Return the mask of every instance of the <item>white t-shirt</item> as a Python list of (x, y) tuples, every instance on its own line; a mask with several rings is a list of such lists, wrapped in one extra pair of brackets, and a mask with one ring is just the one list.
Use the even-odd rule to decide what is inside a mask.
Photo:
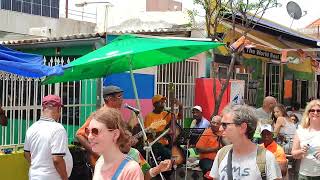
[(256, 108), (255, 115), (258, 119), (261, 124), (269, 124), (271, 125), (273, 123), (271, 117), (271, 113), (269, 113), (265, 112), (263, 108), (258, 108), (257, 110)]
[(320, 176), (320, 160), (317, 159), (313, 156), (318, 147), (319, 149), (320, 147), (320, 131), (312, 131), (312, 132), (308, 129), (306, 129), (301, 127), (297, 130), (297, 134), (299, 138), (300, 142), (300, 147), (302, 147), (308, 144), (310, 145), (310, 147), (305, 158), (301, 159), (300, 169), (299, 173), (306, 176)]
[(68, 148), (68, 142), (66, 130), (64, 128), (61, 124), (56, 122), (52, 118), (41, 117), (38, 121), (28, 128), (25, 141), (24, 147), (24, 151), (30, 152), (31, 156), (31, 165), (29, 171), (29, 179), (36, 180), (60, 180), (61, 178), (54, 166), (52, 156), (55, 155), (59, 155), (63, 156), (66, 164), (66, 168), (68, 176), (70, 176), (72, 169), (73, 165), (73, 161), (72, 157)]
[[(258, 167), (256, 162), (257, 150), (253, 151), (255, 152), (249, 153), (251, 154), (239, 158), (235, 156), (233, 152), (232, 158), (233, 178), (236, 180), (261, 180), (261, 174)], [(280, 178), (282, 177), (280, 168), (274, 156), (271, 152), (267, 151), (266, 152), (266, 171), (265, 171), (267, 178), (267, 180), (271, 180), (275, 179)], [(225, 156), (220, 165), (218, 165), (218, 158), (216, 158), (213, 164), (212, 168), (210, 172), (210, 176), (216, 179), (223, 180), (228, 180), (227, 169), (227, 162), (229, 151)], [(219, 151), (216, 157), (218, 157), (220, 152), (221, 151)]]

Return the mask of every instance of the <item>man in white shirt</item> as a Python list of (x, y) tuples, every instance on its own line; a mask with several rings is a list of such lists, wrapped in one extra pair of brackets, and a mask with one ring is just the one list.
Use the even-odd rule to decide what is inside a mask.
[(257, 119), (254, 115), (254, 109), (245, 105), (232, 105), (225, 108), (222, 115), (220, 131), (222, 131), (222, 136), (229, 140), (233, 144), (224, 147), (218, 151), (217, 155), (215, 158), (210, 174), (215, 180), (229, 180), (233, 179), (250, 180), (256, 180), (265, 179), (270, 180), (281, 179), (281, 172), (279, 167), (273, 154), (261, 147), (253, 143), (252, 140), (257, 124)]
[(27, 131), (26, 136), (24, 148), (24, 155), (30, 165), (29, 172), (29, 180), (68, 180), (69, 175), (70, 176), (73, 165), (72, 157), (68, 148), (68, 139), (66, 131), (62, 125), (58, 122), (60, 118), (61, 114), (61, 109), (63, 105), (59, 96), (53, 95), (48, 95), (43, 98), (42, 103), (42, 114), (39, 120), (29, 127)]
[(258, 121), (257, 127), (255, 133), (255, 138), (260, 137), (260, 133), (261, 125), (266, 124), (272, 125), (273, 124), (272, 117), (272, 112), (274, 107), (277, 103), (277, 101), (274, 97), (270, 96), (268, 96), (264, 98), (262, 107), (259, 108), (255, 110), (255, 116), (257, 117)]
[(270, 96), (268, 96), (264, 98), (262, 107), (258, 108), (255, 112), (255, 114), (261, 124), (270, 124), (271, 126), (272, 122), (271, 116), (274, 106), (276, 105), (277, 101), (274, 97)]
[(195, 106), (192, 108), (192, 112), (194, 120), (192, 122), (190, 126), (190, 128), (202, 128), (204, 129), (209, 127), (210, 126), (210, 122), (204, 117), (203, 118), (202, 111), (202, 107), (200, 106)]

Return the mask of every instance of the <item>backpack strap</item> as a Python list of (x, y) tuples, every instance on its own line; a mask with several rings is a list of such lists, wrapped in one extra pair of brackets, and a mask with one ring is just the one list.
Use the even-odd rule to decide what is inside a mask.
[(261, 176), (262, 180), (265, 180), (266, 178), (266, 173), (265, 169), (266, 165), (266, 149), (264, 147), (260, 146), (258, 146), (257, 153), (256, 163), (258, 167), (261, 174)]
[(117, 180), (118, 178), (118, 177), (127, 163), (133, 159), (131, 157), (127, 155), (123, 160), (117, 169), (112, 177), (112, 180)]
[(218, 158), (218, 168), (224, 158), (228, 152), (232, 149), (233, 145), (232, 144), (230, 145), (225, 146), (219, 150), (219, 154), (217, 158)]

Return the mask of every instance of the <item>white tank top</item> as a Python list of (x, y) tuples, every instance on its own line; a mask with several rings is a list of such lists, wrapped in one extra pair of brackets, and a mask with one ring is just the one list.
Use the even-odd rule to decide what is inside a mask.
[(317, 159), (313, 156), (317, 148), (320, 148), (320, 131), (310, 131), (309, 128), (305, 129), (300, 127), (297, 131), (298, 136), (300, 141), (300, 147), (302, 147), (305, 145), (309, 144), (310, 146), (308, 153), (301, 161), (300, 169), (299, 173), (302, 175), (309, 176), (320, 176), (320, 160)]
[(288, 122), (288, 118), (287, 120), (286, 118), (285, 123), (281, 128), (279, 132), (279, 133), (283, 135), (288, 139), (292, 140), (296, 132), (296, 127), (294, 123)]

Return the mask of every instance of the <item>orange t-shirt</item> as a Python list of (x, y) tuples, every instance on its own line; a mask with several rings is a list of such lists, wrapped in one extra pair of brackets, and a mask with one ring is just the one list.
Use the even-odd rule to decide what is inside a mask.
[[(220, 133), (217, 135), (212, 132), (211, 128), (207, 128), (203, 133), (199, 139), (196, 145), (196, 148), (216, 148), (220, 146), (221, 146), (218, 141), (218, 136)], [(215, 152), (211, 152), (209, 153), (200, 153), (200, 159), (209, 159), (214, 160), (217, 153)]]
[[(88, 137), (85, 132), (85, 128), (87, 128), (88, 127), (90, 123), (93, 118), (93, 112), (87, 119), (83, 125), (79, 128), (76, 134), (78, 137), (79, 135), (85, 137), (87, 140), (88, 138)], [(100, 156), (98, 156), (88, 153), (88, 159), (91, 165), (94, 167), (96, 162), (99, 157)]]
[(87, 140), (88, 138), (88, 137), (85, 132), (85, 128), (88, 128), (90, 123), (93, 118), (93, 117), (92, 113), (87, 119), (83, 125), (79, 128), (76, 134), (77, 136), (80, 135), (86, 138)]
[(285, 153), (282, 147), (279, 145), (278, 145), (274, 140), (271, 144), (266, 147), (263, 145), (265, 144), (261, 144), (261, 146), (265, 147), (268, 150), (273, 153), (278, 163), (279, 162), (285, 162), (287, 161)]
[(155, 130), (157, 132), (161, 132), (165, 130), (166, 125), (170, 122), (171, 116), (171, 114), (165, 111), (164, 111), (159, 114), (158, 114), (151, 112), (147, 114), (145, 118), (144, 123), (145, 128), (151, 128)]
[[(151, 112), (147, 114), (145, 118), (144, 123), (145, 128), (149, 128), (154, 130), (156, 132), (160, 132), (164, 131), (166, 126), (167, 126), (171, 119), (171, 114), (165, 111), (164, 111), (159, 114), (158, 114)], [(168, 139), (162, 138), (158, 142), (164, 145), (170, 144), (169, 143)]]

